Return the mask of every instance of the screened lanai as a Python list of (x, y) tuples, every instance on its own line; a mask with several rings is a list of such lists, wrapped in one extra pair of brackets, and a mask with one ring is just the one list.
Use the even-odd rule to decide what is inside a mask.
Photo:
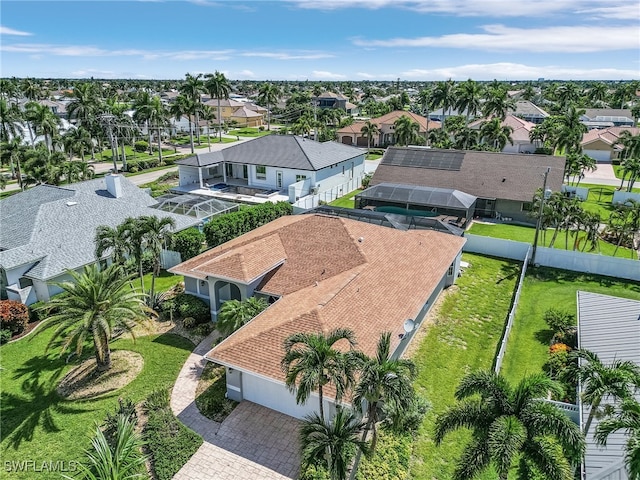
[(457, 217), (459, 224), (467, 224), (472, 218), (475, 208), (477, 197), (458, 190), (387, 183), (382, 183), (366, 189), (355, 196), (355, 207), (361, 209), (369, 209), (381, 212), (392, 213), (420, 217), (439, 217), (444, 216)]
[(238, 204), (221, 200), (214, 198), (188, 194), (166, 194), (157, 198), (158, 203), (153, 207), (163, 211), (192, 216), (203, 220), (220, 214), (237, 210), (239, 206)]

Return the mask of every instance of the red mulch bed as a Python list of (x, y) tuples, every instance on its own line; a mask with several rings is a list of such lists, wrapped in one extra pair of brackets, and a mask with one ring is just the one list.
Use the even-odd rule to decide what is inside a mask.
[(13, 336), (10, 340), (11, 341), (17, 340), (27, 335), (35, 329), (43, 320), (39, 320), (37, 321), (28, 323), (25, 329), (21, 334)]

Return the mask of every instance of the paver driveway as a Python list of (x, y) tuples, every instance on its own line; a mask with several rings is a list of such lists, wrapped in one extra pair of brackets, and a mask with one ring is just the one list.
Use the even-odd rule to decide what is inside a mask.
[(195, 405), (195, 395), (197, 384), (206, 361), (203, 356), (212, 345), (212, 337), (207, 337), (188, 358), (179, 375), (172, 393), (171, 407), (175, 415), (184, 423), (203, 437), (204, 443), (192, 457), (174, 477), (174, 480), (208, 480), (212, 479), (245, 480), (263, 479), (268, 480), (296, 478), (299, 468), (298, 442), (297, 438), (298, 422), (293, 418), (247, 401), (241, 402), (222, 424), (210, 420), (200, 414)]

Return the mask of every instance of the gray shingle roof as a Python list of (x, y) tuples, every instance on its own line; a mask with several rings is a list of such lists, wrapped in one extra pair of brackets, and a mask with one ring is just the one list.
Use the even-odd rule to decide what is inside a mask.
[[(372, 186), (382, 183), (391, 183), (453, 189), (462, 191), (480, 198), (493, 198), (526, 202), (531, 201), (537, 189), (542, 188), (544, 171), (551, 166), (547, 187), (554, 191), (560, 191), (562, 187), (565, 158), (547, 155), (515, 154), (474, 151), (445, 150), (414, 147), (389, 147), (371, 179)], [(412, 165), (400, 166), (402, 157), (408, 149), (411, 154)], [(449, 157), (453, 163), (450, 170), (437, 167)], [(458, 167), (458, 156), (462, 156), (462, 160)]]
[(148, 215), (173, 218), (176, 223), (176, 231), (198, 224), (199, 220), (193, 217), (164, 212), (151, 208), (157, 201), (125, 178), (121, 177), (123, 195), (119, 198), (114, 198), (107, 192), (104, 178), (60, 187), (43, 185), (12, 196), (0, 202), (1, 215), (0, 220), (0, 267), (8, 269), (29, 263), (38, 262), (28, 273), (28, 277), (46, 281), (63, 273), (67, 269), (74, 269), (94, 262), (94, 240), (96, 228), (101, 225), (115, 227), (127, 218)]
[(365, 151), (359, 148), (331, 141), (322, 143), (292, 135), (268, 135), (227, 147), (220, 151), (196, 155), (176, 162), (180, 165), (197, 166), (206, 166), (223, 161), (232, 163), (258, 165), (285, 168), (316, 171), (334, 164), (338, 163), (364, 155)]
[[(579, 347), (596, 353), (603, 363), (608, 364), (615, 360), (633, 362), (640, 365), (640, 301), (580, 291), (577, 293), (578, 305)], [(602, 470), (621, 461), (624, 455), (623, 449), (627, 436), (621, 431), (608, 436), (606, 448), (596, 446), (592, 435), (587, 435), (587, 448), (585, 456), (585, 466), (587, 478), (594, 478)], [(589, 414), (589, 407), (583, 404), (582, 415), (582, 423), (586, 422)], [(596, 417), (590, 427), (590, 432), (594, 432), (599, 421)], [(640, 401), (640, 392), (636, 396)], [(611, 403), (605, 399), (602, 403)]]

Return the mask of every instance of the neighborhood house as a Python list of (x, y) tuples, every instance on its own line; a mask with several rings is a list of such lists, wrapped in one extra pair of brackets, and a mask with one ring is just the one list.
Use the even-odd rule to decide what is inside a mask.
[[(226, 366), (227, 396), (237, 401), (248, 400), (300, 419), (317, 409), (318, 397), (314, 394), (306, 404), (298, 405), (286, 386), (280, 363), (284, 354), (283, 342), (291, 334), (301, 332), (327, 332), (336, 328), (347, 328), (354, 331), (359, 349), (368, 355), (374, 355), (381, 333), (392, 332), (392, 355), (399, 356), (407, 346), (415, 330), (406, 326), (419, 326), (442, 290), (453, 283), (458, 275), (464, 238), (428, 230), (403, 231), (339, 217), (316, 214), (283, 217), (174, 267), (170, 271), (185, 277), (185, 291), (209, 302), (213, 319), (225, 301), (232, 299), (242, 300), (252, 296), (262, 296), (270, 301), (269, 307), (206, 354), (207, 360)], [(327, 411), (334, 408), (332, 398), (325, 398)]]

